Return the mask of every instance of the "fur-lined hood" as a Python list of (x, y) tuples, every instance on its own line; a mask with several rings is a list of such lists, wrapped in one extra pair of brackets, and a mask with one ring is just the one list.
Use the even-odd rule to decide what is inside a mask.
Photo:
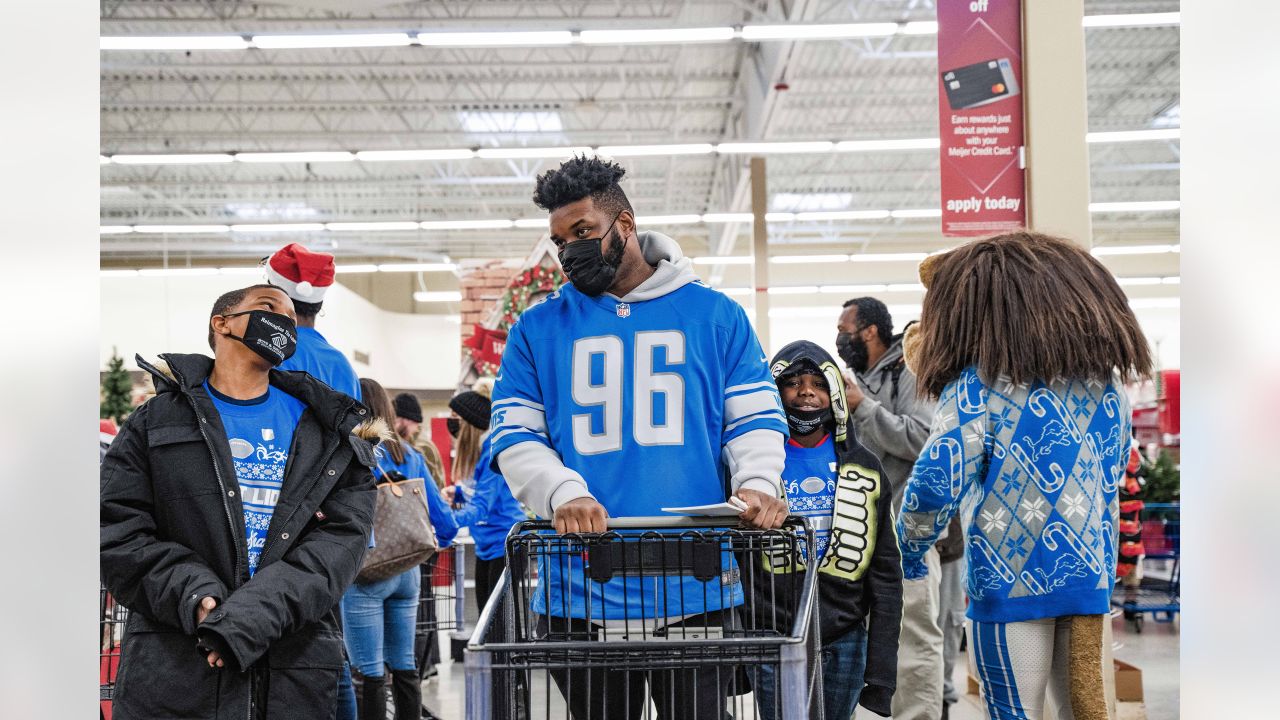
[[(353, 398), (330, 388), (304, 372), (271, 369), (269, 376), (270, 384), (299, 399), (312, 409), (321, 424), (335, 430), (348, 427), (351, 434), (374, 445), (395, 438), (394, 433), (384, 420), (372, 417), (368, 409)], [(151, 374), (157, 395), (173, 392), (207, 397), (203, 386), (213, 368), (213, 358), (200, 354), (165, 353), (152, 362), (135, 355), (138, 366)]]

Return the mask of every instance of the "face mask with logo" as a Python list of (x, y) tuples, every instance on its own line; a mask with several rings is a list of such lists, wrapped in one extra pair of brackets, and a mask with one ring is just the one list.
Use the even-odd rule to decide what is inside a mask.
[(273, 366), (278, 366), (293, 355), (296, 349), (297, 341), (296, 323), (286, 315), (264, 310), (253, 310), (236, 313), (226, 314), (221, 317), (227, 319), (243, 315), (249, 316), (244, 336), (227, 335), (233, 339), (240, 341)]
[(452, 437), (457, 438), (461, 428), (461, 422), (459, 418), (450, 417), (446, 421), (447, 430)]
[(599, 296), (612, 285), (623, 256), (626, 240), (614, 235), (608, 257), (602, 253), (602, 243), (604, 238), (609, 236), (619, 214), (600, 238), (586, 238), (567, 243), (558, 253), (561, 265), (572, 284), (583, 294), (593, 297)]
[[(835, 344), (839, 355), (848, 367), (856, 373), (860, 374), (868, 370), (869, 358), (869, 352), (865, 342), (850, 333), (841, 332), (837, 336)], [(856, 330), (860, 332), (866, 327)]]
[(803, 410), (787, 408), (786, 414), (789, 427), (794, 435), (807, 436), (820, 428), (833, 419), (832, 409), (830, 407), (817, 410)]

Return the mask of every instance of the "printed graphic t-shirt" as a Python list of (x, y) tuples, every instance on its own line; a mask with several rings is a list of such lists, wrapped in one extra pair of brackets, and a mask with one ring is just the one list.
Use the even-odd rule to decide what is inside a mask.
[(782, 477), (790, 512), (807, 518), (814, 528), (818, 559), (824, 557), (830, 536), (836, 485), (836, 454), (832, 438), (829, 433), (820, 444), (812, 448), (805, 448), (788, 439), (785, 447), (786, 459)]
[(223, 395), (210, 386), (206, 380), (205, 387), (220, 415), (227, 434), (243, 505), (250, 575), (255, 574), (267, 536), (271, 519), (281, 490), (292, 439), (299, 420), (307, 405), (276, 387), (270, 387), (265, 395), (249, 400), (237, 400)]

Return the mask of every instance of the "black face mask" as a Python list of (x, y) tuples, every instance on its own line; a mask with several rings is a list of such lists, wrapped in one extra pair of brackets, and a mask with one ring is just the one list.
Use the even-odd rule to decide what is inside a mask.
[(239, 340), (274, 367), (279, 365), (291, 357), (296, 350), (297, 342), (296, 322), (285, 315), (265, 310), (253, 310), (236, 313), (226, 314), (221, 317), (230, 318), (248, 314), (249, 318), (244, 336), (227, 335), (233, 339)]
[(450, 417), (446, 421), (447, 430), (452, 437), (457, 438), (461, 428), (461, 422), (459, 418)]
[(812, 410), (786, 409), (788, 425), (794, 435), (803, 436), (809, 435), (833, 419), (832, 409), (828, 407), (820, 410)]
[[(865, 342), (860, 338), (852, 334), (842, 332), (837, 335), (836, 344), (837, 351), (840, 357), (850, 369), (859, 374), (863, 373), (868, 369), (869, 359), (869, 351)], [(858, 328), (856, 332), (861, 332), (865, 328)]]
[(619, 214), (600, 238), (586, 238), (567, 243), (559, 252), (558, 257), (564, 271), (574, 286), (585, 295), (595, 297), (603, 293), (612, 285), (621, 262), (625, 245), (625, 238), (620, 239), (617, 233), (613, 233), (611, 247), (607, 257), (602, 253), (602, 244), (604, 237), (609, 237)]

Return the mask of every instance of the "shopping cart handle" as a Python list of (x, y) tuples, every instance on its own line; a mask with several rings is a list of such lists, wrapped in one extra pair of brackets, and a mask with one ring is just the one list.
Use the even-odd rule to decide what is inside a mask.
[[(743, 526), (742, 521), (735, 516), (706, 517), (692, 516), (658, 516), (642, 517), (611, 517), (606, 520), (606, 530), (682, 529), (687, 528), (737, 528)], [(516, 525), (512, 532), (516, 534), (522, 531), (529, 531), (554, 529), (553, 523), (548, 520), (530, 520)], [(784, 527), (805, 528), (807, 522), (803, 517), (794, 515), (788, 517), (784, 523)]]

